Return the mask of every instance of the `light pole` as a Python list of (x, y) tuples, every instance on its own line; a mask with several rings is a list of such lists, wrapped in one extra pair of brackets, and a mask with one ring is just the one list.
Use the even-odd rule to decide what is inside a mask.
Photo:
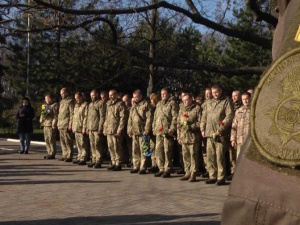
[[(30, 14), (28, 10), (27, 19), (27, 70), (26, 87), (26, 95), (29, 96), (29, 83), (30, 69), (29, 71), (30, 63)], [(30, 4), (30, 0), (28, 0), (28, 5), (27, 3), (28, 7)]]

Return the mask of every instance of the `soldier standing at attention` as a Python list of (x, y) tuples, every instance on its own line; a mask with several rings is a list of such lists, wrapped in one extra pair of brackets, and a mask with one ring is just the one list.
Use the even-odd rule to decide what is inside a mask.
[(203, 115), (201, 121), (201, 131), (203, 137), (210, 137), (207, 141), (207, 164), (209, 175), (209, 179), (205, 182), (208, 184), (213, 184), (217, 182), (217, 185), (225, 185), (225, 170), (226, 172), (225, 163), (225, 156), (224, 158), (226, 148), (228, 132), (232, 122), (234, 114), (232, 102), (231, 103), (230, 99), (222, 95), (222, 89), (219, 85), (215, 85), (211, 87), (213, 98), (207, 102), (203, 111)]
[(182, 152), (184, 165), (185, 175), (179, 180), (188, 180), (191, 182), (196, 182), (196, 173), (199, 167), (199, 161), (198, 157), (201, 141), (200, 123), (201, 121), (201, 107), (197, 104), (193, 102), (193, 97), (191, 94), (187, 94), (182, 97), (183, 107), (181, 107), (179, 112), (177, 121), (178, 121), (177, 125), (178, 129), (177, 132), (178, 142), (182, 147)]
[[(204, 178), (208, 178), (209, 176), (208, 172), (207, 171), (207, 138), (202, 136), (202, 149), (203, 161), (205, 169), (206, 172), (202, 174), (203, 179)], [(205, 90), (204, 95), (205, 99), (202, 105), (201, 104), (202, 109), (202, 113), (207, 103), (208, 102), (212, 99), (212, 95), (211, 88), (207, 87)]]
[(45, 113), (42, 113), (40, 118), (40, 122), (44, 127), (44, 137), (46, 145), (47, 153), (47, 155), (43, 157), (45, 158), (43, 159), (55, 159), (56, 151), (56, 137), (58, 114), (58, 104), (54, 101), (54, 97), (52, 94), (49, 94), (45, 95), (45, 101), (46, 105), (44, 111), (45, 109)]
[(143, 136), (147, 136), (150, 134), (152, 122), (152, 117), (151, 113), (152, 109), (150, 103), (144, 99), (142, 94), (140, 90), (136, 90), (133, 94), (133, 98), (135, 103), (131, 108), (128, 122), (127, 132), (129, 137), (132, 138), (132, 149), (133, 165), (133, 169), (129, 172), (133, 173), (146, 174), (146, 158), (145, 153), (143, 150)]
[[(226, 151), (226, 168), (228, 177), (227, 178), (228, 181), (232, 180), (233, 175), (235, 171), (236, 166), (237, 152), (236, 148), (230, 145), (229, 144), (228, 149), (230, 151)], [(234, 110), (235, 113), (242, 105), (241, 94), (239, 90), (234, 90), (232, 93), (232, 99)]]
[(157, 177), (161, 177), (165, 178), (170, 177), (170, 171), (172, 168), (172, 162), (174, 141), (174, 137), (177, 127), (176, 127), (178, 111), (179, 107), (174, 97), (171, 96), (167, 88), (163, 88), (161, 91), (161, 101), (157, 103), (156, 109), (154, 114), (153, 125), (153, 132), (156, 137), (156, 145), (155, 154), (159, 171), (154, 175)]
[[(177, 146), (175, 142), (175, 151), (177, 150), (178, 155), (179, 167), (180, 167), (179, 171), (175, 172), (178, 174), (185, 174), (184, 165), (183, 155), (182, 150), (182, 146), (181, 144), (177, 144)], [(184, 104), (182, 100), (184, 96), (189, 94), (190, 93), (186, 90), (183, 90), (182, 89), (181, 94), (179, 102), (179, 112), (180, 110), (185, 108)], [(174, 161), (176, 161), (176, 156), (174, 156)]]
[[(123, 159), (127, 164), (128, 167), (131, 167), (132, 165), (132, 139), (128, 136), (127, 132), (125, 135), (124, 133), (124, 137), (123, 141), (122, 146), (125, 150), (123, 151), (124, 155)], [(129, 94), (125, 94), (122, 98), (123, 103), (124, 101), (125, 107), (125, 111), (126, 115), (125, 115), (128, 119), (130, 111), (130, 110), (132, 107), (132, 99), (130, 95)], [(124, 129), (126, 132), (127, 130), (127, 122), (129, 121), (126, 121), (126, 125)]]
[(75, 135), (76, 147), (77, 145), (78, 152), (77, 159), (73, 160), (73, 163), (76, 164), (81, 165), (85, 165), (87, 160), (88, 141), (88, 137), (86, 132), (87, 128), (88, 105), (86, 101), (83, 101), (83, 96), (81, 92), (77, 92), (75, 95), (75, 99), (76, 103), (74, 108), (72, 124), (72, 130)]
[(101, 100), (99, 100), (99, 95), (97, 91), (96, 90), (92, 90), (90, 94), (91, 100), (92, 101), (89, 105), (88, 110), (87, 127), (87, 131), (89, 136), (90, 143), (92, 156), (92, 160), (91, 161), (88, 165), (88, 167), (101, 168), (101, 164), (103, 160), (103, 154), (104, 150), (101, 146), (101, 144), (103, 145), (104, 140), (103, 131), (103, 127), (105, 118), (106, 108), (106, 104)]
[(124, 130), (127, 118), (126, 117), (125, 109), (125, 105), (123, 101), (117, 97), (117, 91), (113, 89), (109, 91), (109, 96), (110, 100), (107, 103), (106, 116), (104, 126), (104, 133), (107, 137), (109, 152), (110, 150), (111, 161), (111, 165), (107, 169), (109, 170), (120, 171), (122, 167), (121, 168), (122, 156), (122, 133)]
[[(108, 154), (108, 150), (107, 137), (103, 135), (103, 142), (100, 142), (100, 149), (102, 149), (103, 153), (103, 158), (105, 158)], [(109, 98), (108, 96), (108, 92), (106, 91), (101, 91), (100, 95), (100, 99), (106, 110), (106, 104)], [(105, 114), (106, 116), (106, 113)], [(104, 120), (105, 122), (105, 119)]]
[[(151, 166), (147, 171), (150, 173), (157, 173), (159, 171), (156, 160), (155, 153), (156, 138), (154, 134), (153, 136), (153, 133), (150, 133), (150, 146), (152, 154), (151, 155)], [(152, 117), (153, 117), (156, 107), (157, 104), (159, 100), (158, 99), (158, 95), (155, 93), (151, 93), (150, 96), (151, 113)]]
[(237, 149), (236, 156), (238, 157), (239, 154), (242, 146), (246, 139), (250, 131), (250, 116), (251, 116), (250, 112), (251, 98), (251, 94), (248, 92), (246, 92), (242, 94), (242, 98), (243, 106), (236, 110), (234, 119), (233, 120), (231, 131), (231, 137), (230, 139), (232, 147), (236, 148)]
[(73, 148), (72, 127), (72, 118), (74, 107), (74, 103), (73, 99), (69, 96), (69, 92), (67, 88), (62, 88), (60, 92), (60, 93), (62, 99), (60, 103), (59, 109), (58, 120), (58, 128), (60, 135), (60, 142), (62, 150), (62, 158), (58, 159), (59, 161), (72, 162), (73, 154)]

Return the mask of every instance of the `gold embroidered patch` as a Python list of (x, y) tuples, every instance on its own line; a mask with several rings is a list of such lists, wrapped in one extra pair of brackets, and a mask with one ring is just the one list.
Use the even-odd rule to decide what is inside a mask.
[(300, 24), (299, 27), (295, 36), (295, 39), (294, 40), (298, 42), (300, 42)]
[(254, 142), (261, 154), (271, 161), (278, 164), (286, 166), (300, 166), (300, 49), (296, 49), (287, 53), (277, 60), (265, 74), (263, 78), (260, 82), (255, 92), (252, 104), (251, 127), (251, 131)]

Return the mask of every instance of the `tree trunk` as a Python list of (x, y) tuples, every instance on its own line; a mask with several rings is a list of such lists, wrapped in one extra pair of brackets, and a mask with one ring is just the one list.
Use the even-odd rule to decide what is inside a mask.
[[(156, 27), (158, 14), (157, 9), (153, 9), (152, 11), (150, 25), (149, 24), (150, 39), (149, 54), (149, 58), (153, 59), (155, 58), (156, 44)], [(153, 86), (154, 86), (153, 82), (153, 78), (155, 75), (155, 68), (153, 64), (151, 64), (153, 63), (149, 64), (149, 80), (147, 90), (147, 96), (149, 97), (150, 95), (153, 91)], [(151, 0), (151, 4), (157, 3), (156, 2), (157, 0)]]

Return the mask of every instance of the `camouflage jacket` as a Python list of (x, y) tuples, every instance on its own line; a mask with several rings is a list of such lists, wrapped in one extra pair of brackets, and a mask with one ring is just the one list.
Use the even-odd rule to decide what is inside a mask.
[(246, 138), (249, 133), (250, 129), (250, 108), (248, 107), (242, 106), (242, 107), (238, 109), (235, 113), (235, 116), (233, 120), (231, 131), (231, 136), (230, 141), (235, 141), (239, 144), (243, 144), (245, 142)]
[(103, 127), (105, 119), (106, 113), (106, 104), (101, 100), (96, 100), (95, 102), (91, 102), (89, 105), (88, 109), (87, 128), (90, 131), (99, 131), (97, 132), (103, 131)]
[(230, 131), (230, 127), (234, 116), (234, 112), (232, 103), (230, 99), (226, 97), (222, 96), (218, 99), (212, 99), (206, 102), (203, 109), (203, 113), (202, 115), (200, 127), (201, 131), (205, 131), (206, 135), (206, 136), (210, 136), (214, 133), (218, 131), (219, 131), (223, 134), (231, 132)]
[(128, 134), (136, 135), (140, 135), (144, 132), (146, 132), (150, 133), (151, 129), (152, 121), (152, 109), (149, 103), (145, 100), (142, 100), (138, 103), (134, 104), (131, 108), (129, 116), (127, 131)]
[(58, 109), (59, 107), (57, 103), (54, 103), (50, 105), (50, 109), (47, 110), (47, 114), (45, 118), (41, 117), (43, 116), (41, 114), (40, 121), (44, 127), (57, 127), (58, 115)]
[(107, 134), (116, 134), (117, 132), (121, 132), (120, 133), (124, 131), (127, 119), (126, 117), (125, 106), (124, 102), (121, 101), (123, 100), (118, 99), (113, 102), (110, 100), (107, 102), (106, 107), (106, 115), (104, 125), (104, 133)]
[(58, 122), (58, 129), (65, 129), (72, 126), (72, 118), (74, 107), (74, 102), (73, 100), (70, 96), (66, 98), (61, 100), (59, 109)]
[(186, 144), (190, 144), (198, 142), (202, 141), (201, 140), (201, 135), (200, 128), (201, 116), (202, 112), (201, 107), (197, 104), (193, 103), (191, 106), (187, 107), (181, 107), (178, 115), (177, 122), (177, 129), (178, 127), (177, 134), (177, 139), (182, 141), (182, 143)]
[(175, 132), (177, 128), (176, 124), (177, 122), (177, 117), (179, 108), (178, 104), (174, 99), (174, 97), (170, 97), (168, 100), (164, 101), (162, 100), (157, 103), (156, 108), (154, 115), (153, 123), (152, 127), (154, 135), (163, 135), (171, 131)]
[(83, 129), (86, 130), (87, 126), (88, 105), (87, 102), (82, 102), (81, 104), (77, 104), (76, 102), (74, 109), (72, 119), (72, 131), (75, 132), (82, 132)]

